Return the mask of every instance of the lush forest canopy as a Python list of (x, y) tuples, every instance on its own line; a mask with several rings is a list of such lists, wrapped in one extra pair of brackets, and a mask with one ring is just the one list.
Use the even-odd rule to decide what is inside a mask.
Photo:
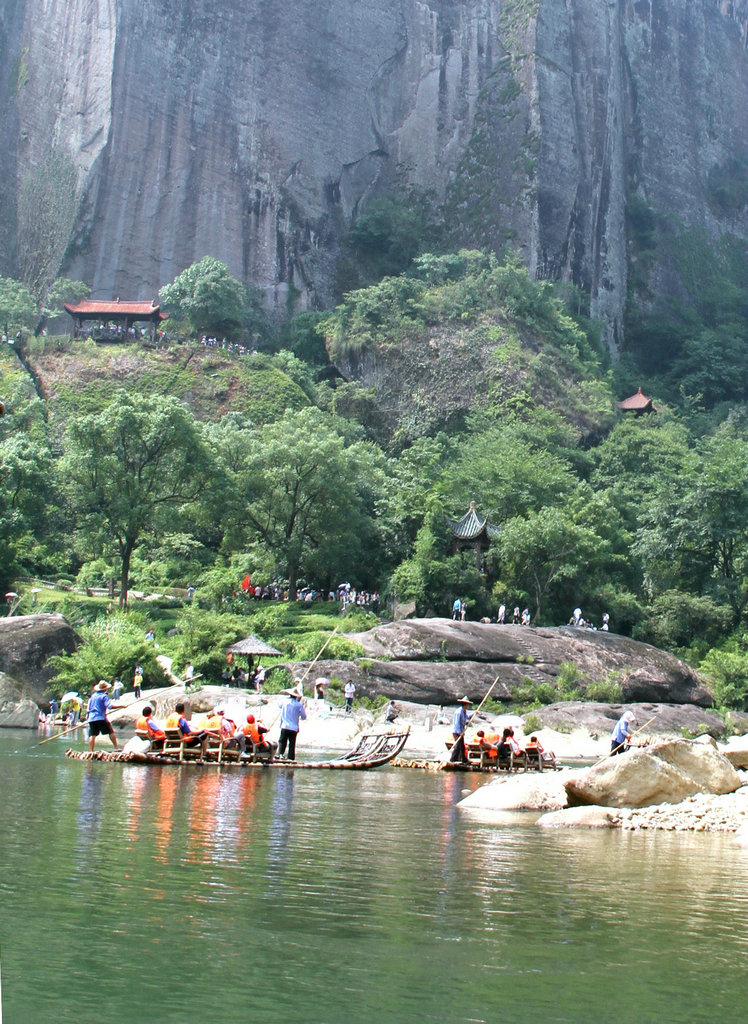
[[(748, 591), (748, 409), (745, 392), (748, 286), (731, 251), (711, 265), (698, 306), (666, 310), (664, 301), (631, 318), (632, 350), (612, 367), (580, 293), (531, 280), (518, 261), (475, 251), (423, 253), (419, 232), (441, 246), (440, 227), (424, 199), (400, 222), (393, 204), (376, 207), (351, 236), (340, 270), (368, 280), (325, 314), (304, 313), (277, 327), (220, 262), (206, 257), (161, 290), (175, 315), (171, 331), (153, 346), (125, 339), (120, 346), (33, 335), (34, 324), (66, 294), (81, 294), (78, 282), (51, 283), (41, 299), (20, 282), (0, 279), (0, 306), (12, 341), (0, 353), (5, 416), (0, 422), (0, 583), (8, 590), (19, 576), (37, 576), (99, 586), (156, 590), (193, 585), (204, 611), (244, 613), (240, 579), (330, 591), (343, 579), (386, 600), (413, 601), (418, 613), (447, 615), (455, 595), (466, 600), (469, 617), (495, 616), (498, 604), (528, 606), (536, 623), (565, 624), (577, 605), (594, 624), (607, 612), (613, 629), (679, 652), (707, 669), (727, 703), (744, 704)], [(471, 501), (499, 530), (479, 565), (472, 553), (453, 553), (445, 517), (461, 518)], [(655, 398), (656, 412), (624, 415), (615, 403), (640, 384)], [(667, 346), (646, 346), (647, 331), (666, 336)], [(214, 346), (199, 343), (203, 333), (217, 336)]]

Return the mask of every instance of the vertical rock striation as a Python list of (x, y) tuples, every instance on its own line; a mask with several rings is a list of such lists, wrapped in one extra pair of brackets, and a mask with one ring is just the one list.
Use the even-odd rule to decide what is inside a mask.
[[(9, 74), (2, 86), (0, 121), (7, 144), (0, 155), (0, 270), (13, 271), (15, 200), (22, 181), (54, 146), (69, 149), (78, 169), (81, 204), (65, 271), (90, 282), (95, 294), (149, 298), (185, 266), (209, 252), (226, 261), (233, 273), (262, 289), (269, 305), (281, 309), (328, 305), (334, 298), (335, 261), (343, 231), (372, 196), (407, 183), (433, 188), (446, 200), (457, 242), (494, 247), (515, 246), (538, 276), (569, 279), (589, 291), (613, 351), (620, 347), (628, 268), (625, 204), (633, 193), (659, 213), (718, 238), (725, 231), (748, 237), (746, 206), (715, 212), (708, 203), (710, 182), (748, 150), (748, 0), (371, 0), (323, 5), (307, 0), (283, 6), (263, 0), (204, 0), (199, 4), (150, 0), (7, 0), (0, 15), (0, 54)], [(668, 258), (655, 260), (652, 282), (664, 288), (682, 287)]]

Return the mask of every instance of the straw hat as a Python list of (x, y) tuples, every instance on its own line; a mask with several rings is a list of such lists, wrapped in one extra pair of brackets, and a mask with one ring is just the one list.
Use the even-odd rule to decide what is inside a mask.
[(300, 699), (304, 696), (302, 688), (300, 684), (295, 687), (286, 689), (287, 690), (282, 691), (290, 696), (295, 697)]
[(104, 691), (109, 688), (110, 688), (110, 684), (104, 680), (100, 680), (96, 686), (96, 690), (100, 691)]
[(474, 703), (466, 696), (464, 696), (456, 701), (459, 704), (470, 704)]

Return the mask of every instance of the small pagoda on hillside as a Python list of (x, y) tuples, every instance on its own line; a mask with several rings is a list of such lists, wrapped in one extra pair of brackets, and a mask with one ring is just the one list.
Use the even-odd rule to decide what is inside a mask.
[(658, 411), (654, 405), (652, 399), (643, 394), (641, 386), (636, 393), (617, 403), (619, 408), (623, 411), (632, 412), (636, 415)]
[(476, 565), (480, 572), (482, 568), (482, 555), (490, 544), (491, 540), (499, 535), (501, 531), (500, 527), (490, 523), (487, 518), (483, 518), (478, 514), (475, 501), (471, 501), (467, 512), (460, 520), (454, 520), (444, 516), (451, 535), (451, 546), (452, 554), (469, 549), (474, 549), (476, 553)]
[[(151, 340), (162, 322), (167, 319), (169, 314), (161, 311), (160, 306), (154, 302), (122, 301), (118, 298), (114, 300), (98, 300), (86, 299), (74, 304), (65, 304), (64, 308), (74, 320), (74, 337), (78, 338), (90, 332), (94, 337), (103, 332), (108, 339), (112, 334), (128, 336), (136, 324), (149, 324)], [(96, 326), (92, 331), (86, 331), (83, 325), (88, 322), (94, 322)]]

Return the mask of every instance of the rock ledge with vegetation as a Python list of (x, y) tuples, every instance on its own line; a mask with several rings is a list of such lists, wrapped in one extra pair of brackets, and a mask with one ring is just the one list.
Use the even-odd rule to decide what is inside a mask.
[(351, 662), (323, 661), (315, 665), (314, 674), (353, 680), (360, 694), (442, 705), (453, 703), (465, 693), (474, 701), (480, 701), (498, 676), (492, 697), (508, 702), (542, 687), (555, 687), (563, 664), (576, 667), (581, 685), (607, 683), (611, 690), (619, 686), (621, 703), (651, 702), (711, 707), (711, 696), (688, 665), (662, 650), (618, 635), (570, 627), (531, 627), (463, 622), (435, 618), (410, 620), (384, 624), (366, 632), (348, 635), (363, 649), (363, 656)]

